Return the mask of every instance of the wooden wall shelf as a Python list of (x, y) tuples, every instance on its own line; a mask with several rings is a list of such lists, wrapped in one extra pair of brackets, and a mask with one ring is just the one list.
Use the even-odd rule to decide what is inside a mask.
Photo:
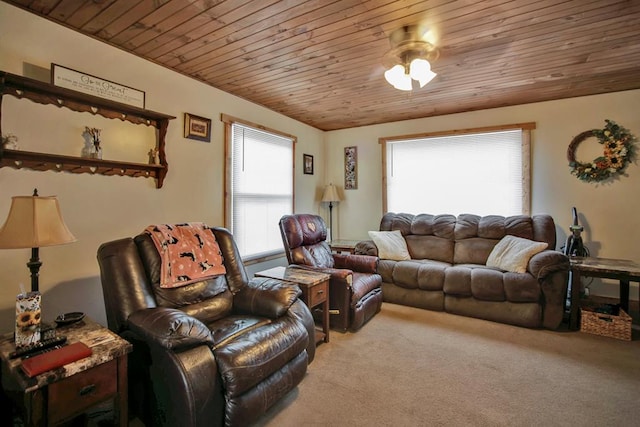
[(147, 177), (158, 178), (160, 174), (165, 168), (161, 165), (157, 165), (106, 160), (92, 159), (77, 157), (24, 151), (20, 150), (4, 150), (0, 163), (0, 167), (8, 166), (16, 169), (27, 168), (40, 171), (52, 170), (55, 171), (62, 171), (74, 173), (83, 173), (126, 176), (137, 177)]
[(3, 150), (0, 146), (0, 167), (26, 168), (42, 171), (51, 170), (56, 171), (137, 177), (151, 177), (156, 179), (156, 187), (161, 188), (168, 169), (165, 150), (165, 139), (169, 121), (176, 117), (131, 106), (70, 90), (32, 79), (0, 71), (0, 116), (1, 118), (2, 98), (6, 93), (20, 99), (25, 98), (37, 103), (54, 105), (67, 108), (73, 111), (97, 114), (110, 119), (118, 119), (132, 123), (155, 127), (157, 131), (157, 144), (159, 160), (159, 165), (83, 158), (17, 150)]

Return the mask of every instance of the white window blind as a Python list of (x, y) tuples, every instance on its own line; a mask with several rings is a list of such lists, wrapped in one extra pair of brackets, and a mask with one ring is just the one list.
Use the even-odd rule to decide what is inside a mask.
[(233, 123), (231, 129), (232, 150), (231, 217), (230, 227), (243, 260), (262, 257), (284, 250), (278, 225), (279, 220), (283, 215), (293, 213), (293, 139), (237, 123)]
[(386, 141), (387, 211), (412, 213), (451, 214), (471, 213), (481, 215), (514, 215), (523, 213), (524, 181), (522, 129), (513, 130)]

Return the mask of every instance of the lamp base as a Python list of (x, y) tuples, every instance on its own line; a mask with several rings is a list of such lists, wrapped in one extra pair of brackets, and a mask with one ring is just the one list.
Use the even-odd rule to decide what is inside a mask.
[(42, 264), (39, 258), (39, 249), (40, 248), (36, 247), (32, 249), (32, 253), (31, 258), (27, 264), (27, 266), (31, 273), (31, 292), (39, 292), (39, 270)]
[(328, 229), (329, 242), (330, 241), (332, 241), (332, 224), (332, 210), (333, 206), (332, 202), (329, 202), (330, 220), (330, 225)]

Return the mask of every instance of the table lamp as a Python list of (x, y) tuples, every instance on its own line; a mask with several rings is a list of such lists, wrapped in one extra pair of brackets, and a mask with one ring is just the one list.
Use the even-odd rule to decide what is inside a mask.
[(0, 249), (32, 248), (31, 258), (27, 265), (31, 272), (31, 292), (39, 292), (39, 270), (42, 264), (39, 258), (39, 248), (75, 242), (76, 238), (71, 233), (63, 221), (58, 201), (55, 196), (39, 197), (35, 188), (33, 196), (12, 196), (12, 202), (7, 220), (0, 230)]
[(325, 187), (322, 198), (322, 202), (329, 202), (330, 220), (330, 225), (329, 230), (330, 234), (329, 238), (332, 242), (332, 233), (333, 229), (332, 224), (332, 210), (334, 202), (340, 202), (341, 200), (338, 194), (336, 187), (331, 183)]

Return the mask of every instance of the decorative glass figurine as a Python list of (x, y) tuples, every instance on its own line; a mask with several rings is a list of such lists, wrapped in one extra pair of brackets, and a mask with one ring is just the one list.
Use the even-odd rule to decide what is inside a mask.
[(98, 159), (102, 159), (102, 149), (100, 145), (100, 137), (101, 129), (85, 127), (85, 130), (83, 134), (85, 137), (85, 146), (82, 152), (82, 157), (93, 158)]
[(18, 142), (18, 138), (16, 135), (9, 133), (10, 134), (2, 135), (1, 140), (2, 145), (4, 149), (14, 150), (18, 150), (19, 148), (17, 142)]

